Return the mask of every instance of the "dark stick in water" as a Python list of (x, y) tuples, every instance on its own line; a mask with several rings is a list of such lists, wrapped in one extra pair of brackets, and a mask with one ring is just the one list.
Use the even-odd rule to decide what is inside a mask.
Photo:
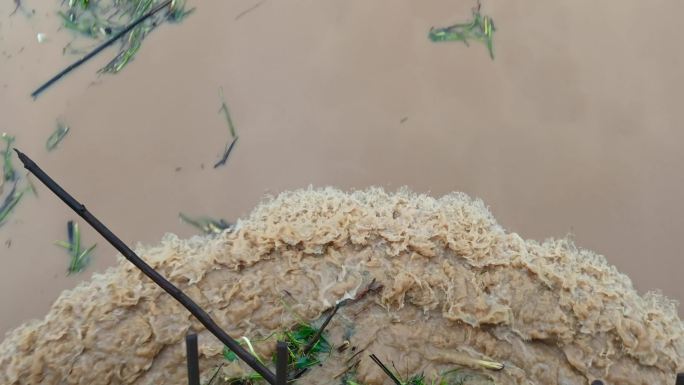
[[(311, 351), (321, 337), (322, 333), (338, 310), (340, 306), (340, 301), (334, 307), (314, 336), (313, 336), (305, 346), (302, 351), (302, 355), (305, 356)], [(293, 379), (296, 379), (302, 376), (309, 368), (303, 368), (294, 375)]]
[(188, 296), (145, 262), (119, 238), (113, 233), (81, 204), (61, 187), (34, 162), (26, 155), (15, 148), (16, 153), (26, 169), (35, 175), (39, 180), (88, 223), (125, 257), (129, 261), (181, 304), (194, 316), (215, 336), (241, 359), (268, 382), (275, 385), (275, 375), (237, 342), (218, 326), (208, 313), (199, 306)]
[(278, 341), (276, 348), (276, 385), (287, 385), (287, 377), (288, 355), (288, 348), (287, 343), (282, 341)]
[(402, 385), (401, 381), (377, 358), (374, 354), (370, 354), (370, 358), (379, 366), (380, 366), (383, 371), (391, 378), (396, 385)]
[(213, 375), (210, 379), (208, 383), (205, 385), (211, 385), (214, 381), (223, 367), (225, 363), (226, 362), (222, 362)]
[(325, 320), (321, 327), (320, 327), (316, 333), (307, 344), (302, 351), (304, 355), (308, 354), (312, 348), (313, 348), (320, 338), (324, 330), (338, 310), (339, 308), (339, 302), (332, 310), (331, 312)]
[(187, 361), (188, 381), (188, 385), (200, 385), (199, 361), (198, 352), (198, 347), (197, 334), (192, 334), (186, 335), (186, 357)]
[(226, 162), (232, 150), (238, 139), (237, 135), (229, 145), (224, 152), (224, 153), (222, 157), (214, 166), (214, 168), (218, 168), (220, 166), (225, 165)]
[(31, 96), (35, 99), (46, 89), (64, 76), (84, 63), (112, 44), (141, 23), (167, 6), (172, 3), (173, 0), (167, 0), (133, 22), (121, 31), (86, 55), (82, 58), (67, 67), (33, 92)]
[(9, 16), (13, 16), (19, 9), (21, 6), (21, 0), (14, 0), (15, 5), (15, 9), (13, 11)]

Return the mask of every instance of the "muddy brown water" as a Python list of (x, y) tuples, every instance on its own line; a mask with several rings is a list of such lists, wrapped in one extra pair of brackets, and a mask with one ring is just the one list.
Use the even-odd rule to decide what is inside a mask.
[[(347, 189), (378, 185), (392, 190), (404, 185), (437, 196), (456, 190), (484, 199), (502, 226), (527, 238), (542, 239), (572, 233), (577, 244), (600, 253), (632, 278), (640, 292), (659, 289), (672, 298), (684, 299), (680, 242), (684, 228), (683, 122), (684, 56), (675, 28), (684, 3), (672, 1), (573, 2), (567, 3), (489, 0), (482, 10), (494, 18), (496, 59), (491, 62), (483, 45), (433, 44), (425, 37), (430, 26), (442, 26), (469, 18), (472, 1), (300, 1), (268, 0), (234, 20), (260, 1), (191, 2), (198, 10), (180, 25), (164, 25), (146, 39), (137, 58), (119, 75), (98, 77), (95, 71), (115, 53), (111, 49), (63, 80), (33, 102), (30, 92), (76, 58), (61, 55), (70, 33), (59, 31), (58, 2), (22, 1), (27, 9), (35, 9), (34, 17), (8, 16), (14, 6), (10, 0), (0, 3), (0, 130), (17, 135), (16, 146), (27, 153), (126, 242), (156, 244), (166, 231), (189, 237), (196, 230), (177, 221), (178, 211), (232, 219), (246, 215), (264, 194), (302, 187), (332, 185)], [(9, 223), (0, 228), (0, 333), (45, 313), (59, 292), (114, 264), (116, 251), (82, 222), (85, 244), (98, 243), (94, 262), (84, 274), (66, 277), (67, 256), (52, 243), (65, 237), (66, 222), (76, 216), (41, 185), (38, 198), (24, 198)], [(241, 139), (225, 167), (212, 170), (229, 134), (221, 114), (217, 90), (222, 85)], [(48, 154), (43, 147), (58, 118), (68, 123), (72, 130), (57, 150)], [(35, 39), (39, 31), (49, 39), (40, 45)]]

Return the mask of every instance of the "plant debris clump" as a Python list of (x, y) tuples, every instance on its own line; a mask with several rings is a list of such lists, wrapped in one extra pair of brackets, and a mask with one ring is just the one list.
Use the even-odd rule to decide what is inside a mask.
[[(62, 2), (62, 8), (59, 13), (63, 21), (64, 27), (75, 32), (80, 36), (93, 40), (99, 43), (122, 31), (129, 25), (146, 14), (164, 0), (70, 0)], [(172, 0), (167, 11), (158, 13), (146, 20), (122, 37), (119, 53), (102, 68), (100, 72), (118, 73), (131, 61), (139, 50), (145, 37), (164, 21), (179, 22), (195, 10), (186, 8), (184, 0)], [(70, 43), (69, 47), (78, 53), (79, 49), (72, 48)]]

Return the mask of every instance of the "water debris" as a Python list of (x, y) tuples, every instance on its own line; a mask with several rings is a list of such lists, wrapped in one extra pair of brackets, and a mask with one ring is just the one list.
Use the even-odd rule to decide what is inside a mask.
[(238, 20), (247, 14), (253, 11), (262, 5), (267, 0), (262, 0), (257, 3), (249, 8), (245, 10), (236, 16), (234, 20), (236, 21)]
[[(478, 384), (495, 385), (493, 379), (488, 375), (461, 368), (460, 367), (443, 372), (435, 379), (428, 381), (423, 372), (409, 376), (407, 375), (403, 378), (386, 367), (375, 355), (371, 354), (371, 358), (392, 380), (397, 385), (462, 385), (474, 381)], [(357, 382), (350, 378), (347, 378), (342, 382), (346, 385), (363, 385)], [(399, 372), (396, 367), (392, 364), (396, 372)], [(348, 367), (348, 371), (353, 369), (353, 367)]]
[(84, 219), (130, 262), (144, 274), (190, 312), (198, 321), (218, 339), (232, 350), (252, 368), (271, 384), (275, 384), (276, 376), (267, 367), (259, 362), (224, 331), (217, 324), (206, 311), (199, 306), (185, 293), (166, 279), (149, 265), (142, 260), (137, 254), (92, 214), (87, 209), (84, 205), (75, 199), (47, 174), (31, 159), (25, 154), (15, 148), (18, 157), (28, 171), (34, 175), (66, 204)]
[(219, 95), (221, 99), (222, 105), (221, 103), (221, 108), (219, 109), (219, 113), (223, 112), (224, 114), (230, 131), (231, 137), (235, 138), (237, 137), (235, 127), (229, 112), (227, 104), (225, 100), (224, 94), (223, 87), (219, 87)]
[(236, 132), (235, 127), (233, 122), (224, 96), (223, 87), (219, 87), (219, 94), (221, 101), (221, 106), (218, 112), (224, 114), (227, 124), (229, 128), (232, 141), (227, 144), (221, 158), (214, 166), (215, 169), (226, 164), (228, 158), (232, 150), (238, 139)]
[(238, 139), (238, 137), (234, 137), (232, 141), (227, 145), (221, 158), (215, 165), (214, 163), (214, 168), (217, 168), (226, 164), (228, 158), (233, 149), (233, 148), (236, 143)]
[(70, 262), (67, 270), (67, 274), (79, 273), (85, 269), (91, 260), (91, 254), (97, 244), (91, 246), (84, 250), (81, 246), (81, 236), (78, 224), (70, 220), (67, 224), (68, 242), (60, 241), (56, 241), (55, 244), (64, 248), (69, 252), (70, 258)]
[[(284, 341), (288, 350), (288, 373), (296, 372), (298, 374), (291, 377), (287, 382), (291, 382), (302, 374), (309, 368), (318, 365), (322, 362), (320, 356), (324, 354), (330, 354), (331, 350), (331, 345), (323, 335), (325, 327), (335, 313), (334, 309), (326, 319), (321, 327), (317, 329), (308, 323), (301, 321), (292, 329), (284, 332), (274, 333), (262, 339), (264, 341), (276, 337), (278, 341)], [(224, 379), (224, 384), (255, 384), (258, 380), (262, 380), (262, 377), (255, 373), (248, 375)], [(226, 347), (224, 347), (223, 354), (225, 360), (232, 363), (238, 359), (235, 353)], [(242, 337), (239, 345), (247, 345), (252, 354), (261, 362), (261, 360), (254, 350), (250, 340), (246, 337)], [(271, 361), (275, 362), (275, 351)]]
[[(340, 307), (340, 301), (338, 304), (333, 307), (329, 314), (326, 318), (321, 326), (312, 337), (310, 337), (308, 341), (301, 350), (301, 355), (306, 357), (310, 355), (319, 342), (321, 341), (323, 332), (335, 314), (336, 314)], [(294, 374), (292, 378), (296, 379), (300, 377), (307, 371), (309, 367), (314, 365), (310, 365), (299, 368), (299, 371)], [(330, 352), (330, 345), (326, 341), (323, 343), (327, 344), (327, 352)]]
[(222, 369), (225, 363), (222, 362), (218, 367), (212, 376), (209, 380), (205, 385), (212, 385), (214, 381), (218, 376), (218, 375)]
[(14, 181), (12, 188), (8, 194), (4, 199), (2, 204), (0, 206), (0, 226), (4, 225), (12, 211), (14, 210), (19, 202), (24, 196), (25, 192), (32, 191), (36, 196), (37, 194), (35, 188), (28, 178), (27, 179), (29, 184), (24, 188), (18, 191), (17, 188), (19, 181), (18, 179)]
[(488, 49), (491, 59), (494, 60), (493, 39), (493, 34), (496, 30), (492, 18), (488, 16), (484, 16), (480, 13), (481, 5), (478, 0), (477, 6), (473, 8), (473, 20), (469, 23), (464, 23), (456, 24), (443, 28), (431, 28), (428, 35), (429, 39), (434, 42), (453, 41), (461, 41), (467, 46), (469, 46), (469, 40), (479, 41), (485, 43)]
[(20, 181), (17, 172), (12, 163), (12, 150), (15, 137), (4, 132), (0, 137), (5, 143), (5, 147), (2, 151), (3, 165), (2, 169), (3, 173), (2, 178), (0, 178), (0, 193), (2, 193), (6, 182), (13, 183), (10, 191), (4, 198), (0, 207), (0, 226), (5, 224), (11, 213), (16, 207), (27, 191), (32, 191), (37, 196), (35, 188), (30, 179), (25, 178), (28, 185), (22, 189), (18, 189), (18, 185)]
[(14, 10), (11, 12), (9, 16), (13, 16), (22, 6), (21, 0), (14, 0), (15, 6)]
[(403, 385), (402, 383), (392, 371), (383, 364), (378, 357), (373, 354), (369, 354), (370, 358), (389, 376), (396, 385)]
[(46, 141), (46, 149), (49, 151), (53, 151), (66, 135), (69, 131), (69, 127), (59, 121), (55, 130)]
[(5, 143), (5, 148), (2, 152), (3, 158), (3, 175), (2, 182), (9, 181), (15, 181), (17, 177), (16, 172), (13, 166), (12, 161), (12, 152), (11, 152), (15, 138), (15, 137), (4, 132), (0, 137)]
[(0, 226), (4, 224), (12, 211), (16, 206), (20, 200), (23, 194), (22, 192), (17, 193), (17, 182), (15, 181), (11, 190), (5, 198), (0, 206)]
[(182, 213), (179, 213), (179, 216), (182, 221), (193, 226), (197, 228), (206, 234), (219, 234), (224, 231), (232, 229), (233, 225), (229, 223), (222, 219), (216, 220), (208, 217), (204, 217), (192, 218)]
[[(121, 41), (119, 53), (99, 71), (116, 73), (122, 70), (133, 58), (139, 49), (145, 36), (165, 20), (177, 21), (189, 13), (184, 10), (184, 2), (176, 0), (100, 0), (90, 1), (84, 6), (82, 1), (70, 1), (66, 12), (60, 12), (65, 27), (78, 33), (83, 36), (99, 41), (107, 39), (87, 54), (60, 72), (51, 79), (34, 91), (31, 95), (34, 99), (41, 93), (61, 78), (93, 57), (117, 41)], [(165, 15), (156, 15), (162, 10), (168, 8)]]

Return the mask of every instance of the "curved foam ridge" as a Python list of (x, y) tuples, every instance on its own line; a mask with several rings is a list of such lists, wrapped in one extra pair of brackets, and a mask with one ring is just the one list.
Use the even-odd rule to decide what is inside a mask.
[[(264, 337), (295, 325), (298, 316), (313, 321), (339, 299), (355, 295), (374, 279), (383, 289), (339, 311), (328, 328), (330, 342), (337, 346), (348, 338), (355, 351), (366, 350), (355, 370), (355, 382), (368, 385), (391, 383), (365, 353), (374, 353), (387, 362), (395, 362), (399, 372), (432, 376), (455, 367), (477, 372), (494, 384), (587, 384), (599, 378), (609, 385), (673, 384), (677, 372), (684, 370), (684, 325), (677, 315), (677, 303), (654, 292), (639, 296), (628, 277), (620, 273), (600, 255), (576, 247), (568, 240), (529, 241), (500, 227), (482, 202), (457, 192), (437, 199), (403, 190), (390, 194), (378, 189), (345, 193), (332, 188), (306, 189), (281, 194), (257, 206), (248, 218), (239, 221), (234, 230), (215, 237), (195, 237), (185, 240), (169, 234), (155, 247), (136, 247), (139, 255), (203, 307), (233, 337), (249, 336), (259, 354), (268, 356), (276, 343)], [(185, 384), (184, 335), (190, 331), (198, 332), (202, 371), (206, 377), (222, 359), (222, 345), (168, 295), (120, 256), (118, 265), (61, 294), (43, 320), (30, 321), (8, 333), (0, 346), (0, 384)], [(345, 370), (351, 350), (340, 353), (334, 348), (321, 367), (312, 369), (297, 382), (304, 384), (342, 383), (338, 375)], [(504, 370), (492, 371), (472, 366), (475, 358), (504, 362)]]

